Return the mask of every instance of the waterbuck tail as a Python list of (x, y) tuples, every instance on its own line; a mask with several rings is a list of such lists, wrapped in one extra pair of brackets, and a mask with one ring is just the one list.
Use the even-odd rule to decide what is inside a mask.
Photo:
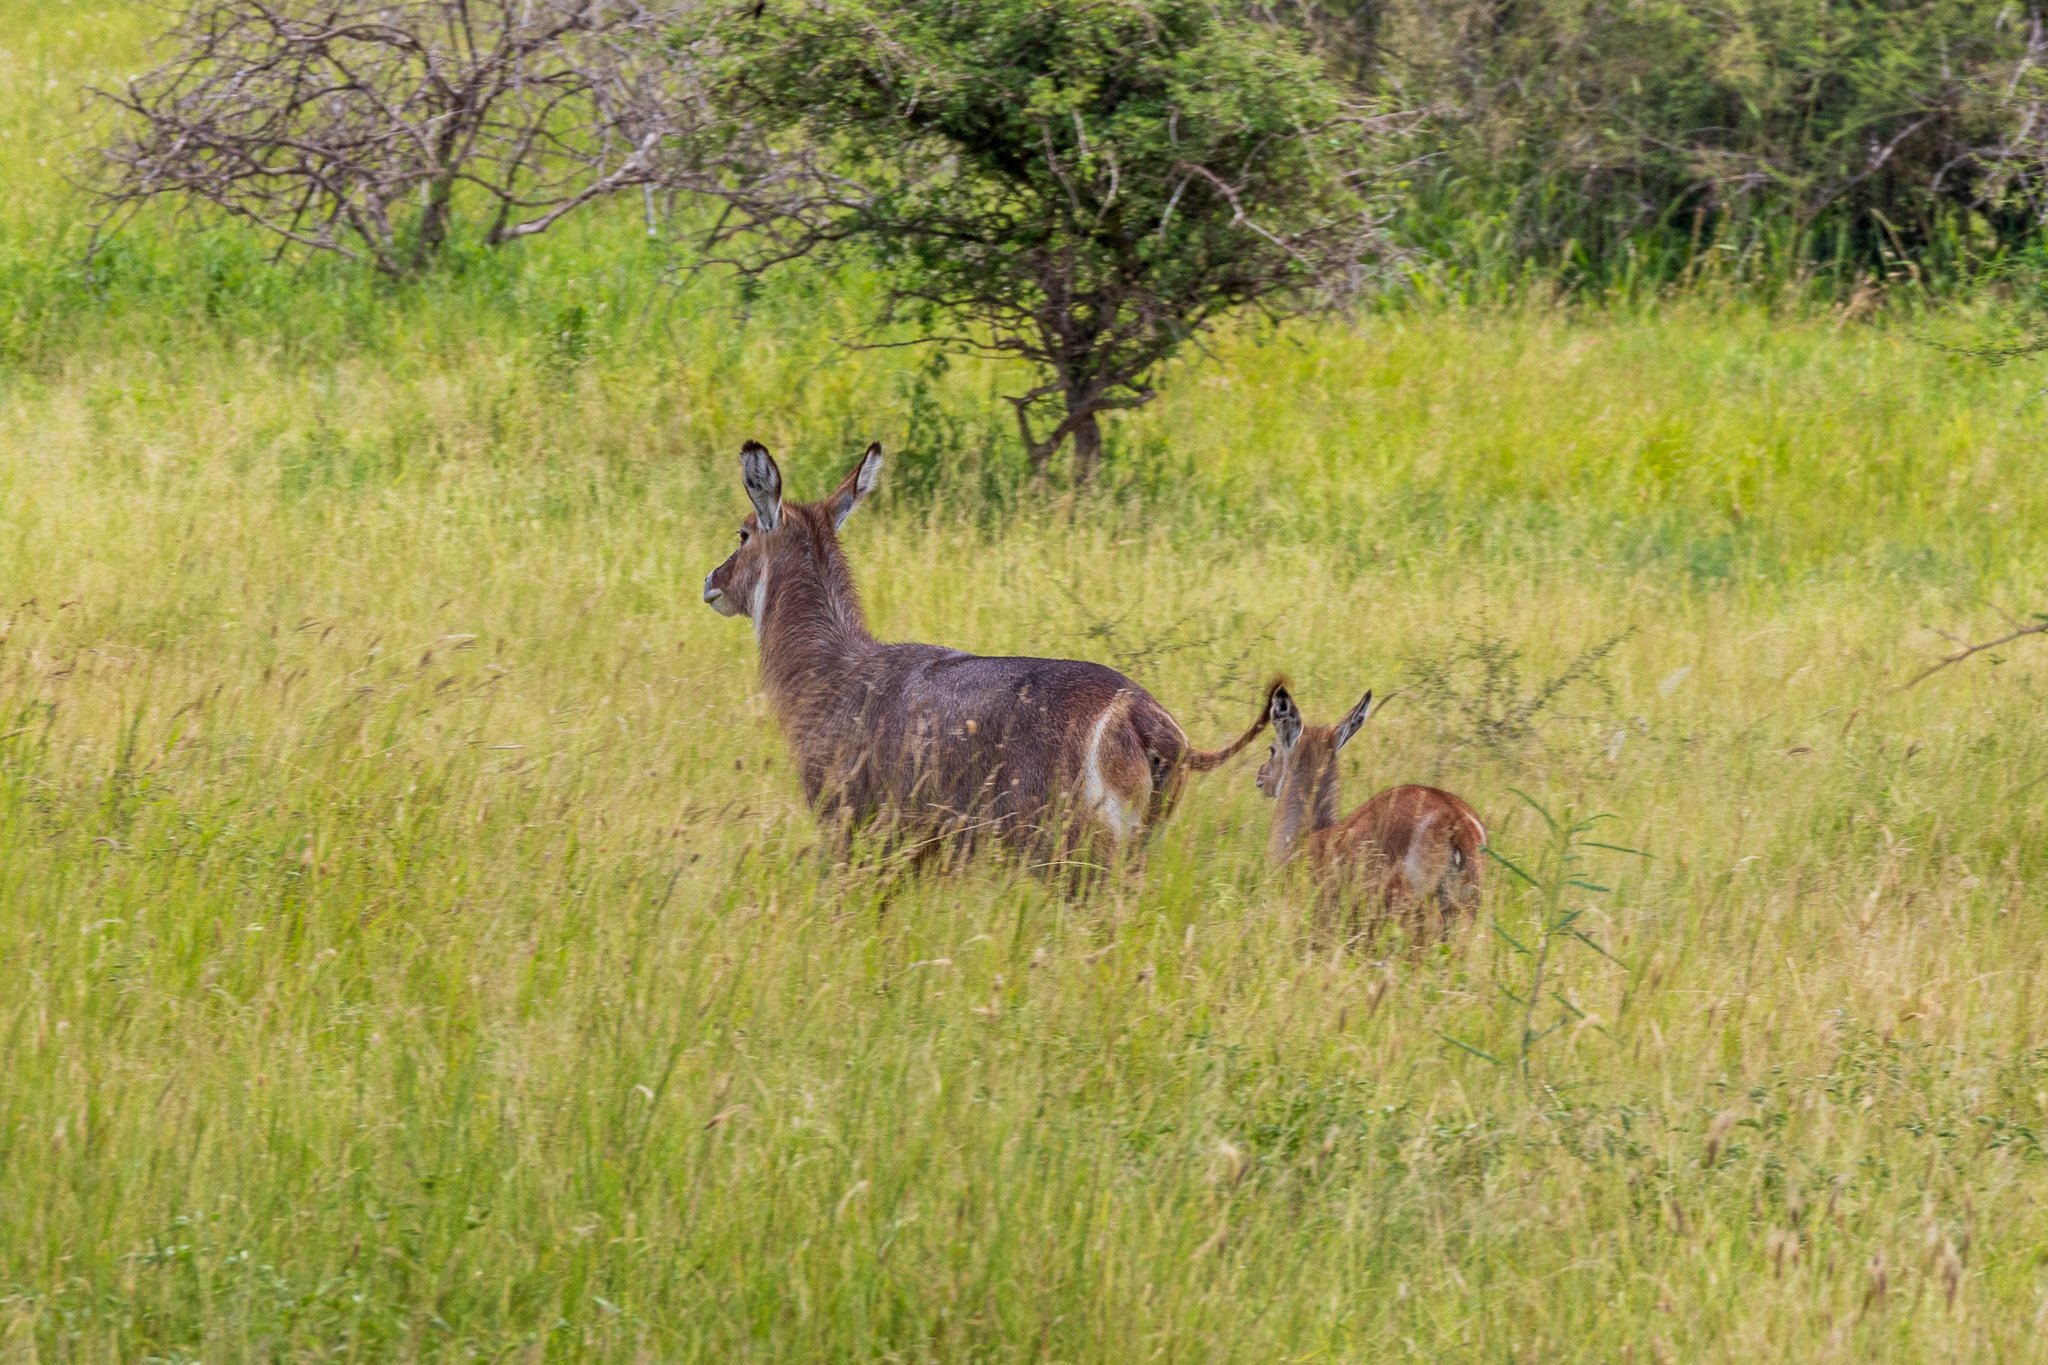
[(1205, 772), (1216, 768), (1234, 757), (1256, 738), (1267, 727), (1273, 696), (1286, 684), (1283, 676), (1275, 676), (1268, 685), (1255, 718), (1250, 727), (1231, 743), (1215, 750), (1188, 749), (1184, 762), (1192, 772)]

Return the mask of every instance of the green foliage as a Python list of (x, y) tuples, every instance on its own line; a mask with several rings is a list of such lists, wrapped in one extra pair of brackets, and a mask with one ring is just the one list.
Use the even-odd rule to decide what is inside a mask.
[(1460, 1050), (1498, 1065), (1513, 1065), (1528, 1079), (1538, 1046), (1568, 1026), (1588, 1026), (1611, 1039), (1613, 1035), (1571, 998), (1557, 956), (1573, 946), (1589, 950), (1617, 969), (1627, 968), (1580, 927), (1592, 912), (1587, 904), (1567, 905), (1567, 901), (1609, 894), (1612, 888), (1588, 879), (1588, 849), (1643, 857), (1643, 853), (1588, 838), (1608, 817), (1576, 818), (1568, 811), (1560, 818), (1525, 793), (1514, 793), (1541, 821), (1539, 860), (1528, 869), (1489, 845), (1488, 857), (1515, 879), (1507, 898), (1524, 911), (1512, 929), (1496, 914), (1490, 928), (1514, 955), (1507, 971), (1496, 970), (1495, 988), (1513, 1015), (1507, 1043), (1492, 1051), (1448, 1034), (1444, 1037)]
[(1732, 6), (1685, 0), (1394, 0), (1331, 7), (1319, 26), (1326, 42), (1347, 52), (1363, 88), (1434, 115), (1421, 143), (1432, 164), (1417, 173), (1403, 231), (1457, 266), (1501, 277), (1527, 259), (1568, 280), (1668, 282), (1704, 273), (1782, 276), (1818, 266), (1854, 276), (1973, 268), (2035, 240), (2043, 205), (2042, 53), (2035, 23), (1999, 0), (1760, 0)]
[[(1013, 399), (1026, 448), (1040, 465), (1073, 436), (1084, 478), (1100, 454), (1096, 414), (1148, 401), (1155, 368), (1208, 326), (1250, 304), (1276, 315), (1301, 311), (1356, 291), (1380, 238), (1362, 191), (1379, 156), (1379, 129), (1295, 38), (1252, 6), (1176, 0), (1115, 4), (972, 0), (968, 3), (748, 3), (706, 12), (726, 73), (718, 94), (736, 125), (766, 139), (767, 175), (729, 174), (704, 186), (739, 209), (712, 238), (751, 270), (823, 248), (857, 244), (888, 286), (883, 314), (925, 340), (1028, 360), (1045, 382)], [(1060, 415), (1047, 433), (1034, 431), (1031, 415), (1044, 400)]]

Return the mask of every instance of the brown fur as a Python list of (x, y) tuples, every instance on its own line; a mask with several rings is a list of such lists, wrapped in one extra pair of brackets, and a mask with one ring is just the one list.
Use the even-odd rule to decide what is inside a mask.
[(1135, 845), (1173, 812), (1190, 772), (1213, 768), (1246, 746), (1266, 724), (1263, 711), (1241, 737), (1221, 750), (1195, 750), (1170, 714), (1134, 681), (1098, 663), (1037, 658), (989, 658), (935, 645), (879, 642), (870, 634), (836, 529), (873, 485), (881, 458), (876, 445), (830, 497), (811, 505), (780, 501), (780, 475), (766, 451), (749, 442), (742, 461), (756, 509), (742, 524), (742, 546), (705, 580), (705, 601), (728, 614), (755, 616), (763, 686), (791, 747), (806, 798), (822, 820), (849, 828), (884, 819), (893, 832), (928, 845), (960, 848), (988, 836), (1063, 854), (1105, 839), (1111, 851)]
[(1420, 936), (1434, 936), (1476, 910), (1483, 884), (1481, 862), (1487, 834), (1475, 810), (1455, 794), (1432, 787), (1405, 784), (1380, 792), (1340, 820), (1338, 753), (1367, 717), (1371, 693), (1338, 726), (1310, 726), (1303, 721), (1281, 682), (1268, 691), (1268, 715), (1276, 730), (1271, 751), (1257, 778), (1261, 791), (1278, 802), (1268, 853), (1276, 865), (1302, 857), (1325, 895), (1333, 900), (1400, 917)]

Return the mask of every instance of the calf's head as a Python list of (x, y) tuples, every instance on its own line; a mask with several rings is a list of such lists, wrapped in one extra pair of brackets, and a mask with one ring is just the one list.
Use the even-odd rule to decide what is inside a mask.
[(737, 549), (704, 579), (703, 601), (723, 615), (750, 617), (759, 631), (766, 607), (769, 584), (781, 574), (793, 570), (815, 574), (833, 567), (839, 527), (878, 482), (882, 461), (881, 445), (871, 444), (859, 462), (831, 495), (816, 504), (785, 502), (780, 469), (764, 446), (749, 440), (740, 452), (743, 482), (753, 509), (740, 523)]
[(1259, 790), (1268, 798), (1277, 798), (1285, 787), (1296, 778), (1321, 772), (1360, 729), (1370, 712), (1372, 697), (1370, 689), (1337, 726), (1309, 726), (1284, 686), (1274, 688), (1269, 701), (1268, 718), (1275, 732), (1266, 762), (1260, 767), (1256, 780)]

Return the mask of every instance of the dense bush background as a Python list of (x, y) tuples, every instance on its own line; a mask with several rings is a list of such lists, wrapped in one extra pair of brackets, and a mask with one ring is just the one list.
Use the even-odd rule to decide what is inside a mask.
[(1493, 288), (1530, 266), (1567, 282), (1669, 282), (1706, 272), (1795, 276), (1814, 271), (1842, 280), (1980, 269), (2032, 247), (2043, 211), (2043, 44), (2038, 12), (1994, 0), (1741, 0), (1373, 0), (1322, 5), (1306, 18), (1327, 52), (1363, 89), (1432, 114), (1415, 148), (1414, 198), (1403, 221), (1411, 241)]

